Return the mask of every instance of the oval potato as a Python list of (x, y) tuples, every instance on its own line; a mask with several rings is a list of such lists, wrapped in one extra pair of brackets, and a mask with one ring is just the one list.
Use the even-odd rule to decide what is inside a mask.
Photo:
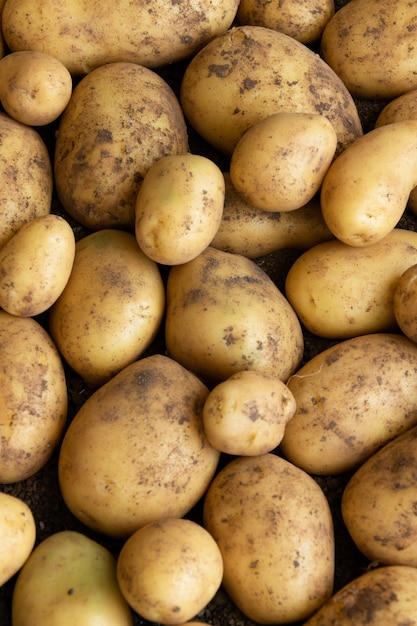
[(393, 297), (393, 303), (394, 315), (400, 329), (408, 338), (417, 343), (417, 263), (408, 268), (399, 278), (395, 287)]
[(36, 526), (33, 514), (31, 508), (21, 498), (4, 492), (0, 492), (0, 534), (1, 538), (0, 549), (0, 587), (13, 577), (22, 567), (31, 553), (35, 543), (36, 537)]

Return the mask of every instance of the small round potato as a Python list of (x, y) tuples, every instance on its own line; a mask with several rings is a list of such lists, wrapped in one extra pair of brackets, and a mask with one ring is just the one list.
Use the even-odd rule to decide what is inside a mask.
[(163, 157), (150, 167), (140, 187), (136, 201), (135, 212), (135, 234), (140, 247), (147, 256), (159, 264), (174, 265), (184, 263), (194, 258), (210, 244), (218, 229), (221, 221), (224, 203), (225, 187), (223, 174), (214, 162), (203, 156), (187, 153), (183, 155), (174, 155)]
[(202, 610), (214, 596), (221, 584), (223, 573), (223, 562), (221, 553), (214, 539), (204, 527), (185, 518), (166, 518), (146, 525), (138, 530), (129, 537), (122, 548), (117, 561), (117, 576), (120, 588), (127, 602), (136, 612), (149, 621), (167, 625), (176, 625), (194, 617)]
[(207, 438), (212, 445), (222, 452), (233, 455), (251, 456), (269, 452), (278, 446), (283, 437), (286, 424), (294, 414), (296, 409), (295, 399), (286, 385), (278, 378), (253, 370), (244, 370), (233, 375), (212, 389), (203, 407), (203, 423)]
[(0, 492), (0, 534), (1, 538), (0, 547), (0, 587), (19, 571), (29, 556), (34, 546), (36, 537), (36, 526), (32, 511), (28, 505), (19, 498), (7, 493)]
[(70, 100), (72, 92), (72, 78), (70, 72), (57, 58), (42, 52), (31, 50), (12, 52), (0, 59), (0, 100), (5, 110), (11, 117), (20, 122), (32, 126), (42, 126), (53, 122), (61, 115)]
[(394, 291), (393, 298), (393, 306), (395, 318), (402, 332), (412, 341), (417, 342), (417, 263), (408, 268), (399, 278)]

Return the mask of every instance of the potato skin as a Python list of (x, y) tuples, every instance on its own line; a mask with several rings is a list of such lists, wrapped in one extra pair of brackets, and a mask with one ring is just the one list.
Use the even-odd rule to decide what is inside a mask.
[(0, 587), (14, 576), (23, 565), (29, 556), (34, 546), (36, 538), (36, 526), (33, 514), (29, 506), (20, 498), (4, 492), (0, 492), (0, 532), (2, 540), (0, 546)]
[(400, 329), (408, 338), (417, 344), (417, 263), (405, 270), (398, 280), (395, 287), (393, 297), (393, 305), (394, 315)]
[(302, 366), (287, 383), (295, 399), (297, 408), (294, 415), (286, 427), (280, 450), (288, 460), (310, 473), (319, 475), (336, 474), (354, 470), (387, 442), (415, 424), (417, 420), (416, 399), (417, 346), (401, 334), (375, 333), (345, 340), (319, 353)]

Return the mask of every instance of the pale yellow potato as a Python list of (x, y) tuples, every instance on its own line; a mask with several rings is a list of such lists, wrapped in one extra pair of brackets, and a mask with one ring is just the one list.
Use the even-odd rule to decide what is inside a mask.
[(141, 251), (133, 234), (113, 229), (103, 229), (85, 237), (76, 243), (72, 271), (64, 289), (49, 311), (49, 327), (51, 335), (66, 362), (92, 387), (98, 387), (140, 356), (156, 336), (161, 324), (165, 309), (165, 288), (158, 266)]
[(273, 454), (266, 454), (254, 457), (238, 457), (227, 464), (218, 474), (209, 487), (204, 502), (204, 525), (217, 542), (223, 557), (224, 570), (223, 585), (233, 601), (246, 617), (258, 624), (286, 624), (304, 620), (322, 605), (332, 593), (334, 578), (334, 538), (332, 518), (327, 499), (318, 484), (312, 477), (285, 460)]
[(223, 562), (220, 550), (213, 538), (203, 526), (191, 520), (180, 518), (165, 518), (148, 524), (134, 532), (123, 545), (117, 560), (117, 579), (123, 595), (131, 607), (144, 619), (166, 625), (177, 625), (196, 616), (210, 602), (221, 585), (223, 573)]
[(323, 242), (302, 253), (294, 262), (287, 275), (285, 285), (285, 294), (302, 323), (311, 333), (327, 338), (342, 339), (373, 332), (384, 332), (398, 329), (393, 308), (393, 293), (398, 280), (405, 270), (417, 263), (417, 232), (396, 228), (384, 238), (371, 246), (359, 247), (350, 246), (338, 240)]
[(62, 495), (69, 509), (86, 526), (105, 534), (125, 539), (145, 524), (167, 517), (182, 517), (192, 509), (204, 494), (216, 471), (220, 453), (208, 443), (203, 430), (201, 412), (209, 390), (196, 376), (168, 357), (160, 355), (154, 355), (140, 359), (125, 368), (99, 389), (83, 404), (65, 434), (60, 451), (58, 473)]
[(92, 230), (117, 227), (134, 230), (136, 198), (140, 184), (150, 166), (164, 156), (185, 153), (188, 149), (188, 136), (183, 114), (177, 98), (168, 83), (154, 71), (134, 63), (120, 63), (108, 63), (94, 70), (80, 80), (74, 89), (70, 100), (60, 120), (56, 138), (54, 157), (54, 169), (56, 190), (62, 205), (69, 215), (82, 225)]
[(221, 452), (233, 455), (253, 456), (270, 452), (276, 448), (283, 438), (285, 426), (294, 414), (296, 409), (295, 399), (285, 383), (278, 378), (253, 370), (244, 370), (233, 375), (213, 388), (205, 401), (203, 409), (203, 422), (205, 433), (210, 443)]
[(250, 127), (239, 140), (232, 153), (230, 165), (230, 178), (235, 188), (247, 202), (260, 209), (268, 211), (291, 211), (301, 208), (315, 196), (319, 190), (323, 179), (334, 157), (337, 144), (337, 137), (335, 129), (329, 120), (320, 114), (298, 113), (286, 113), (282, 112), (269, 116)]
[(415, 497), (417, 482), (415, 469), (417, 462), (416, 444), (417, 425), (392, 440), (368, 459), (351, 477), (344, 490), (341, 503), (341, 509), (344, 522), (351, 537), (358, 548), (370, 561), (379, 562), (389, 565), (400, 565), (417, 566), (417, 519), (415, 513)]
[(135, 203), (135, 233), (139, 246), (148, 257), (161, 264), (174, 265), (187, 262), (194, 258), (210, 244), (218, 229), (222, 218), (224, 202), (225, 186), (223, 174), (217, 165), (209, 158), (199, 155), (189, 153), (182, 155), (164, 156), (150, 167), (140, 187)]
[(314, 42), (320, 38), (325, 26), (335, 11), (334, 0), (298, 0), (285, 0), (265, 2), (261, 0), (241, 0), (237, 14), (237, 22), (243, 25), (248, 24), (261, 26), (282, 32), (305, 44)]
[(35, 319), (15, 316), (0, 310), (0, 428), (1, 432), (0, 447), (0, 483), (15, 483), (30, 477), (42, 468), (50, 458), (61, 440), (66, 424), (68, 401), (65, 373), (59, 353), (49, 335)]
[(64, 218), (54, 214), (47, 214), (33, 219), (22, 226), (5, 244), (0, 250), (0, 307), (11, 314), (26, 317), (32, 317), (45, 312), (52, 306), (61, 294), (69, 279), (73, 265), (75, 253), (75, 238), (72, 228)]
[(0, 534), (1, 538), (0, 547), (0, 587), (14, 576), (22, 567), (31, 553), (35, 543), (36, 537), (36, 526), (32, 511), (28, 505), (22, 500), (15, 496), (4, 492), (0, 492)]
[(133, 626), (133, 618), (129, 607), (122, 595), (117, 584), (115, 559), (108, 549), (80, 532), (65, 530), (50, 535), (36, 546), (18, 575), (12, 597), (12, 621), (14, 626), (26, 626), (29, 618), (31, 626), (72, 626), (77, 623), (87, 626)]
[(417, 581), (417, 568), (405, 566), (380, 566), (370, 569), (348, 583), (331, 597), (310, 619), (305, 622), (303, 626), (328, 626), (333, 623), (339, 626), (372, 626), (409, 624), (416, 611), (416, 601), (415, 592)]
[(62, 114), (70, 99), (72, 92), (72, 77), (67, 68), (56, 58), (48, 54), (31, 50), (26, 50), (7, 54), (0, 61), (0, 101), (5, 111), (14, 119), (24, 124), (35, 126), (42, 126), (53, 122)]
[(219, 382), (240, 371), (249, 369), (256, 370), (278, 377), (285, 382), (298, 366), (303, 354), (304, 344), (301, 326), (293, 309), (287, 300), (262, 268), (246, 257), (225, 252), (209, 247), (193, 260), (170, 268), (167, 286), (167, 304), (165, 328), (165, 337), (168, 354), (182, 365), (206, 379)]
[(401, 334), (373, 333), (340, 342), (319, 353), (304, 364), (291, 378), (287, 384), (296, 401), (296, 412), (286, 427), (280, 450), (288, 460), (309, 473), (319, 475), (337, 474), (357, 469), (362, 463), (390, 440), (417, 423), (416, 398), (416, 382), (413, 374), (417, 366), (417, 346)]
[(255, 123), (275, 113), (286, 112), (320, 113), (330, 120), (336, 131), (338, 142), (337, 153), (341, 151), (363, 133), (355, 102), (343, 82), (321, 58), (306, 46), (286, 34), (262, 27), (249, 25), (233, 27), (207, 44), (191, 60), (186, 69), (181, 83), (180, 98), (185, 115), (189, 122), (206, 141), (229, 156), (244, 132)]
[(415, 70), (417, 59), (417, 49), (415, 45), (415, 29), (417, 25), (417, 7), (413, 2), (405, 3), (401, 0), (356, 0), (347, 3), (329, 20), (323, 32), (321, 40), (321, 52), (324, 59), (341, 79), (352, 95), (372, 100), (380, 99), (389, 100), (417, 87), (417, 76)]
[(393, 305), (394, 315), (400, 329), (408, 338), (417, 343), (417, 263), (408, 268), (399, 278), (394, 290), (393, 299)]
[(22, 225), (38, 216), (49, 214), (51, 210), (53, 183), (52, 167), (47, 147), (36, 129), (32, 128), (13, 119), (7, 114), (0, 112), (0, 134), (1, 138), (0, 155), (0, 175), (2, 182), (0, 193), (0, 247), (4, 244)]

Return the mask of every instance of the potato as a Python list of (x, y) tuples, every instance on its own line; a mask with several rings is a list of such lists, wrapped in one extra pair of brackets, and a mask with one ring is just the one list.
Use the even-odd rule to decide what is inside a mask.
[(141, 251), (133, 234), (113, 229), (104, 229), (87, 235), (76, 243), (74, 262), (70, 277), (63, 291), (49, 311), (49, 327), (51, 335), (65, 360), (91, 387), (98, 387), (127, 365), (137, 359), (151, 343), (159, 330), (165, 310), (165, 288), (158, 266)]
[(372, 100), (378, 99), (389, 100), (417, 87), (417, 77), (414, 70), (417, 60), (417, 49), (415, 45), (415, 30), (417, 23), (417, 6), (413, 3), (405, 3), (401, 0), (353, 0), (338, 10), (328, 22), (323, 32), (321, 42), (321, 52), (324, 59), (340, 78), (353, 95)]
[(211, 483), (204, 500), (204, 525), (217, 542), (223, 557), (224, 571), (223, 586), (238, 608), (251, 620), (259, 624), (285, 624), (306, 619), (332, 594), (334, 571), (334, 542), (332, 518), (327, 500), (319, 485), (307, 474), (273, 453), (255, 457), (238, 457), (227, 464)]
[(393, 307), (393, 293), (398, 280), (405, 270), (417, 263), (417, 232), (396, 228), (384, 238), (371, 246), (359, 247), (350, 246), (338, 240), (329, 241), (317, 245), (304, 252), (295, 260), (286, 277), (285, 290), (286, 296), (304, 326), (315, 335), (335, 339), (343, 339), (373, 332), (383, 332), (398, 330)]
[(267, 117), (251, 126), (239, 140), (233, 151), (230, 164), (230, 177), (234, 186), (244, 199), (259, 209), (270, 211), (290, 211), (300, 208), (312, 199), (319, 190), (324, 176), (333, 160), (337, 144), (337, 137), (334, 127), (327, 118), (319, 114), (297, 113), (286, 113), (282, 112)]
[(51, 210), (53, 183), (52, 168), (47, 147), (37, 130), (14, 120), (7, 114), (0, 112), (0, 134), (1, 138), (0, 155), (0, 175), (3, 182), (0, 193), (0, 248), (25, 223), (39, 216), (49, 214)]
[(417, 581), (417, 570), (411, 567), (403, 566), (385, 566), (369, 570), (351, 581), (335, 593), (303, 626), (327, 626), (335, 624), (339, 626), (379, 626), (383, 623), (398, 626), (408, 624), (413, 625), (415, 612), (415, 589)]
[(53, 122), (62, 114), (70, 99), (72, 92), (72, 77), (67, 68), (56, 58), (48, 54), (31, 50), (25, 50), (5, 55), (0, 61), (0, 101), (5, 111), (14, 119), (24, 124), (35, 126), (42, 126)]
[(285, 384), (278, 378), (253, 370), (247, 370), (236, 373), (217, 385), (210, 392), (203, 406), (203, 422), (205, 433), (210, 444), (222, 452), (233, 455), (253, 456), (269, 452), (278, 446), (283, 437), (286, 424), (294, 414), (296, 409), (295, 399)]
[(417, 525), (415, 511), (415, 497), (417, 482), (415, 469), (417, 462), (416, 448), (417, 426), (414, 426), (401, 435), (397, 436), (369, 458), (350, 479), (344, 490), (341, 504), (343, 519), (349, 533), (359, 550), (370, 560), (390, 565), (400, 565), (417, 566)]
[(63, 4), (58, 0), (50, 0), (46, 11), (43, 0), (21, 0), (18, 5), (12, 0), (6, 0), (3, 13), (2, 23), (5, 40), (12, 51), (31, 50), (45, 52), (57, 58), (75, 75), (87, 74), (94, 68), (113, 62), (126, 61), (149, 67), (160, 67), (187, 58), (213, 37), (227, 30), (233, 21), (238, 7), (238, 0), (212, 0), (208, 3), (201, 1), (182, 0), (180, 7), (177, 2), (167, 3), (163, 0), (153, 0), (151, 9), (145, 0), (132, 4), (129, 0), (109, 1), (104, 12), (102, 2), (95, 1), (72, 0)]
[(359, 138), (337, 157), (325, 174), (321, 189), (321, 204), (323, 217), (330, 230), (338, 239), (351, 246), (365, 246), (376, 243), (386, 236), (397, 224), (405, 211), (411, 190), (417, 185), (417, 152), (416, 148), (417, 120), (407, 120), (379, 127)]
[(17, 577), (12, 599), (12, 618), (13, 626), (26, 626), (30, 615), (30, 626), (70, 626), (77, 623), (87, 626), (133, 626), (133, 620), (131, 612), (120, 591), (117, 583), (115, 558), (105, 547), (80, 532), (65, 530), (50, 535), (35, 548)]
[(408, 338), (417, 343), (417, 263), (408, 268), (399, 278), (395, 287), (393, 295), (393, 305), (394, 315), (400, 329)]
[(320, 113), (330, 120), (334, 126), (338, 139), (338, 153), (363, 133), (357, 109), (352, 97), (341, 80), (321, 58), (306, 46), (286, 34), (258, 26), (237, 26), (218, 36), (199, 51), (188, 64), (181, 83), (180, 98), (185, 115), (189, 122), (204, 139), (223, 153), (230, 155), (244, 132), (255, 123), (275, 113), (288, 112)]
[(54, 157), (55, 185), (60, 202), (69, 215), (82, 225), (92, 230), (116, 227), (134, 229), (136, 198), (140, 184), (151, 164), (164, 156), (188, 152), (188, 138), (183, 114), (176, 96), (165, 80), (151, 70), (134, 63), (110, 63), (93, 71), (82, 79), (74, 89), (71, 99), (60, 121), (57, 133)]
[(170, 268), (167, 286), (167, 305), (165, 327), (165, 337), (168, 354), (182, 365), (208, 380), (219, 382), (242, 370), (255, 370), (278, 377), (285, 382), (298, 366), (302, 357), (304, 345), (301, 327), (291, 306), (263, 269), (245, 257), (228, 253), (209, 247), (193, 260)]
[(197, 615), (211, 601), (221, 584), (223, 573), (223, 563), (220, 551), (215, 541), (205, 529), (195, 522), (187, 519), (165, 518), (140, 528), (127, 539), (120, 552), (117, 563), (117, 578), (122, 593), (129, 604), (140, 616), (150, 621), (168, 625), (177, 625)]
[(225, 186), (223, 174), (217, 165), (207, 157), (189, 153), (184, 155), (173, 155), (162, 158), (150, 167), (139, 190), (135, 206), (135, 233), (139, 246), (148, 257), (161, 264), (174, 265), (187, 262), (194, 258), (210, 244), (219, 227), (223, 214)]
[(87, 526), (110, 536), (126, 538), (141, 526), (165, 517), (182, 517), (196, 504), (205, 492), (215, 472), (219, 459), (219, 452), (209, 445), (203, 431), (201, 411), (209, 390), (196, 376), (168, 357), (156, 354), (139, 360), (125, 368), (99, 389), (83, 404), (66, 432), (60, 451), (58, 472), (62, 495), (69, 509)]
[(22, 226), (0, 249), (0, 307), (11, 314), (26, 317), (38, 315), (45, 312), (51, 307), (61, 294), (69, 279), (73, 265), (75, 252), (75, 238), (72, 228), (65, 219), (54, 214), (48, 214), (33, 219)]
[(263, 2), (259, 0), (241, 0), (237, 14), (237, 22), (243, 25), (248, 24), (267, 27), (284, 33), (303, 43), (311, 43), (319, 39), (325, 26), (335, 11), (334, 0), (317, 0), (313, 4), (308, 0), (288, 0), (277, 2)]
[(287, 424), (279, 449), (287, 459), (311, 474), (322, 475), (343, 473), (354, 470), (386, 443), (417, 423), (417, 383), (414, 373), (417, 367), (417, 346), (400, 334), (376, 333), (345, 340), (326, 349), (310, 359), (291, 377), (287, 384), (295, 399), (296, 409), (294, 416)]
[(1, 409), (0, 426), (1, 431), (0, 446), (0, 483), (13, 483), (24, 480), (33, 475), (45, 465), (60, 442), (66, 423), (68, 401), (65, 375), (63, 365), (57, 350), (49, 335), (35, 319), (14, 316), (4, 311), (0, 311), (0, 405)]
[(32, 551), (35, 543), (36, 535), (36, 526), (32, 511), (28, 505), (18, 497), (0, 491), (0, 534), (1, 538), (0, 549), (0, 587), (14, 576), (24, 564)]

